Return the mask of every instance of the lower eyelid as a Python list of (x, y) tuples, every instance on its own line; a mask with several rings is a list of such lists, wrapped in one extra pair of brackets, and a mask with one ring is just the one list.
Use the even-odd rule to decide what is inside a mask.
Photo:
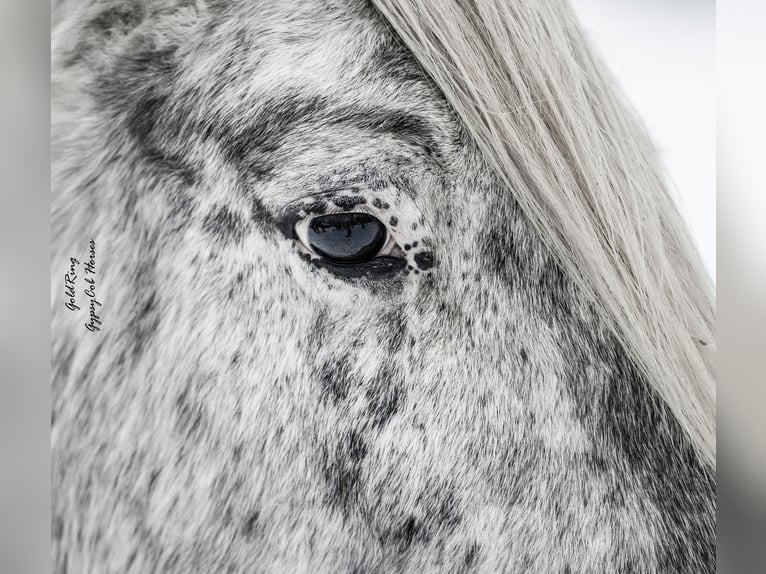
[(357, 264), (339, 264), (320, 258), (312, 260), (315, 265), (328, 271), (339, 277), (347, 279), (369, 278), (376, 279), (389, 278), (399, 273), (405, 269), (407, 265), (406, 259), (400, 257), (382, 256)]

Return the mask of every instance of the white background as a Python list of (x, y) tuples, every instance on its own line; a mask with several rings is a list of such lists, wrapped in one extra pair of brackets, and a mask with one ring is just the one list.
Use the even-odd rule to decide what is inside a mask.
[(649, 129), (667, 170), (672, 193), (687, 221), (711, 276), (716, 277), (716, 143), (715, 4), (712, 0), (571, 0), (586, 33)]

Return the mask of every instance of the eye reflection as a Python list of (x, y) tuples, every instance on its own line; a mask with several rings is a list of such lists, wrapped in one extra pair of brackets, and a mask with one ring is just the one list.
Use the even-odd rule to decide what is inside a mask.
[(307, 231), (307, 241), (310, 248), (319, 255), (334, 262), (349, 264), (365, 262), (375, 257), (385, 245), (387, 237), (387, 230), (384, 224), (372, 215), (365, 213), (338, 213), (314, 217), (310, 222)]

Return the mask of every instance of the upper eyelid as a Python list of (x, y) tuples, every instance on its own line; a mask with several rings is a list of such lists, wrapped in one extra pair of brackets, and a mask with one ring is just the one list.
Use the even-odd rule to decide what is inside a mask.
[[(290, 201), (289, 205), (282, 212), (286, 214), (291, 214), (300, 219), (316, 215), (354, 211), (369, 213), (377, 216), (379, 212), (391, 211), (397, 201), (392, 197), (390, 192), (380, 191), (374, 191), (371, 186), (342, 186), (321, 189), (322, 191), (305, 194)], [(386, 198), (379, 203), (375, 200)]]

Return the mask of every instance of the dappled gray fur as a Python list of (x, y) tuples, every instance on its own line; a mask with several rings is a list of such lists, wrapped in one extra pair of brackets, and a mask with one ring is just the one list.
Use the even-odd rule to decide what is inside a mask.
[[(52, 556), (55, 572), (714, 572), (714, 477), (593, 309), (554, 262), (504, 186), (494, 178), (439, 93), (368, 4), (360, 1), (105, 1), (63, 3), (54, 11), (52, 164)], [(395, 267), (338, 268), (305, 254), (292, 229), (312, 212), (364, 210), (386, 223), (406, 257)], [(86, 330), (87, 312), (66, 309), (63, 281), (72, 257), (86, 260), (90, 239), (95, 240), (100, 331)]]

